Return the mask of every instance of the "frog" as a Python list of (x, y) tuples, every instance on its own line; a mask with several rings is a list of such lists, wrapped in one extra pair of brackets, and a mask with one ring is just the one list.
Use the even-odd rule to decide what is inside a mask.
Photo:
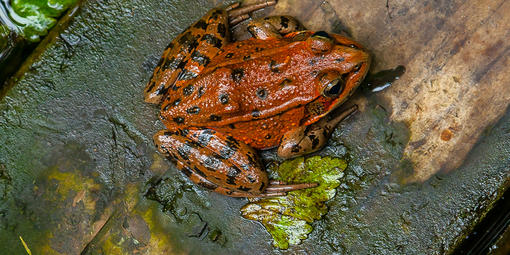
[(367, 74), (370, 64), (370, 55), (362, 45), (345, 36), (328, 32), (307, 30), (293, 16), (272, 16), (251, 20), (246, 27), (252, 38), (238, 41), (232, 38), (231, 28), (249, 19), (252, 12), (276, 4), (276, 1), (266, 0), (247, 5), (236, 3), (224, 8), (214, 8), (176, 37), (165, 49), (161, 58), (144, 90), (145, 102), (161, 106), (159, 118), (166, 128), (156, 133), (153, 138), (157, 151), (176, 164), (177, 168), (193, 182), (204, 188), (226, 196), (254, 198), (260, 197), (283, 196), (290, 191), (315, 187), (317, 183), (288, 183), (269, 179), (258, 151), (277, 148), (277, 155), (284, 159), (300, 156), (320, 150), (326, 143), (337, 123), (356, 111), (356, 104), (335, 117), (329, 114), (345, 102), (353, 93)]

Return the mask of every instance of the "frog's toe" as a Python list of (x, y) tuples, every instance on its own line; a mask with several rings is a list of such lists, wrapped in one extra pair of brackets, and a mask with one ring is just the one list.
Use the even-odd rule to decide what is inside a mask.
[(233, 26), (249, 18), (250, 13), (269, 6), (275, 5), (277, 1), (275, 0), (262, 0), (256, 3), (244, 6), (239, 7), (239, 5), (233, 4), (226, 8), (227, 12), (228, 12), (229, 20), (230, 25)]
[(240, 2), (235, 2), (237, 3), (234, 3), (226, 7), (225, 10), (226, 11), (228, 12), (239, 7), (240, 6)]
[(286, 192), (291, 191), (304, 189), (317, 187), (319, 185), (316, 183), (303, 183), (299, 184), (273, 184), (269, 185), (266, 189), (266, 193), (277, 192)]

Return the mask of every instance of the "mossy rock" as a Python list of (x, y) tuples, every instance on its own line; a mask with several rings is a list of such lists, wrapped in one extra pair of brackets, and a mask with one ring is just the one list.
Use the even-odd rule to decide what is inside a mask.
[[(272, 238), (261, 224), (242, 218), (240, 210), (247, 200), (226, 197), (202, 189), (192, 184), (169, 162), (156, 153), (151, 137), (162, 125), (157, 118), (159, 109), (143, 102), (142, 91), (161, 53), (171, 39), (219, 2), (206, 0), (176, 1), (127, 0), (114, 2), (85, 1), (69, 23), (58, 24), (4, 89), (0, 103), (0, 224), (0, 245), (7, 254), (25, 254), (20, 235), (34, 254), (161, 253), (223, 254), (255, 252), (265, 254), (283, 253), (272, 245)], [(327, 146), (317, 154), (322, 157), (345, 158), (348, 165), (337, 189), (337, 195), (327, 203), (329, 212), (312, 224), (314, 229), (301, 244), (289, 246), (288, 253), (329, 254), (333, 253), (436, 254), (450, 252), (508, 187), (510, 113), (501, 99), (506, 94), (509, 75), (503, 70), (509, 53), (503, 31), (507, 31), (509, 6), (503, 0), (493, 1), (482, 8), (475, 3), (416, 1), (398, 3), (362, 0), (298, 1), (280, 0), (276, 8), (267, 10), (296, 16), (309, 28), (339, 32), (346, 31), (371, 51), (374, 59), (373, 72), (402, 65), (409, 71), (390, 88), (380, 93), (359, 90), (349, 102), (360, 105), (360, 111), (337, 128)], [(266, 163), (279, 162), (273, 150), (261, 153)], [(479, 40), (500, 46), (485, 49), (480, 55)], [(450, 139), (441, 139), (441, 132), (450, 127)], [(491, 31), (490, 37), (480, 37), (481, 31)], [(462, 71), (477, 70), (471, 75), (461, 76)], [(449, 155), (453, 163), (446, 165), (444, 155)], [(488, 83), (495, 87), (479, 93)], [(495, 103), (486, 103), (492, 95)]]

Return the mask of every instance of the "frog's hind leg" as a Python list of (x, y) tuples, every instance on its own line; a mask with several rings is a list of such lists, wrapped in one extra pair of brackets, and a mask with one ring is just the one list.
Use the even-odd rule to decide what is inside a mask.
[(248, 31), (251, 33), (253, 37), (264, 40), (270, 38), (280, 38), (284, 35), (294, 32), (304, 30), (304, 28), (297, 19), (291, 16), (271, 16), (251, 21), (248, 27)]
[(226, 45), (230, 39), (230, 27), (247, 18), (247, 14), (259, 9), (276, 4), (275, 0), (267, 0), (262, 2), (244, 6), (237, 4), (232, 5), (224, 9), (217, 8), (210, 11), (199, 20), (189, 27), (172, 41), (166, 48), (149, 81), (144, 90), (145, 101), (149, 103), (160, 104), (165, 96), (170, 96), (169, 101), (176, 100), (172, 96), (178, 96), (178, 93), (168, 93), (169, 91), (178, 90), (181, 84), (198, 76), (200, 73), (218, 53), (224, 45)]
[(222, 194), (231, 195), (235, 192), (243, 193), (246, 196), (252, 194), (254, 195), (262, 193), (268, 185), (268, 178), (266, 172), (263, 171), (260, 162), (256, 153), (251, 147), (228, 136), (210, 129), (192, 128), (188, 130), (182, 130), (174, 132), (163, 130), (157, 133), (154, 137), (154, 141), (159, 151), (167, 157), (176, 161), (179, 168), (196, 183), (207, 188)]
[(209, 129), (192, 128), (188, 130), (173, 131), (163, 130), (157, 133), (154, 137), (155, 144), (160, 152), (170, 159), (177, 162), (177, 167), (194, 182), (203, 187), (228, 196), (239, 197), (255, 197), (282, 196), (288, 191), (305, 188), (314, 187), (315, 184), (289, 184), (269, 182), (267, 174), (263, 169), (256, 153), (251, 147), (230, 137)]
[(301, 126), (284, 134), (282, 141), (278, 149), (278, 155), (283, 158), (291, 158), (314, 152), (319, 150), (324, 146), (325, 146), (331, 134), (338, 123), (352, 114), (357, 111), (357, 105), (354, 105), (343, 112), (331, 120), (328, 119), (329, 115), (322, 118), (317, 122), (307, 126)]
[(211, 60), (229, 40), (230, 36), (227, 11), (221, 9), (213, 9), (179, 35), (166, 47), (161, 58), (154, 71), (153, 74), (144, 91), (146, 102), (151, 103), (158, 104), (162, 102), (164, 96), (172, 96), (179, 93), (170, 93), (174, 90), (177, 90), (181, 84), (198, 76)]

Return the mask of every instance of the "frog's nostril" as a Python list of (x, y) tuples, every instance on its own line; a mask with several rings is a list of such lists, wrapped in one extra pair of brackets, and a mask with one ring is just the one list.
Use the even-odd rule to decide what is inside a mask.
[(355, 49), (359, 49), (359, 47), (353, 44), (351, 44), (348, 46)]

